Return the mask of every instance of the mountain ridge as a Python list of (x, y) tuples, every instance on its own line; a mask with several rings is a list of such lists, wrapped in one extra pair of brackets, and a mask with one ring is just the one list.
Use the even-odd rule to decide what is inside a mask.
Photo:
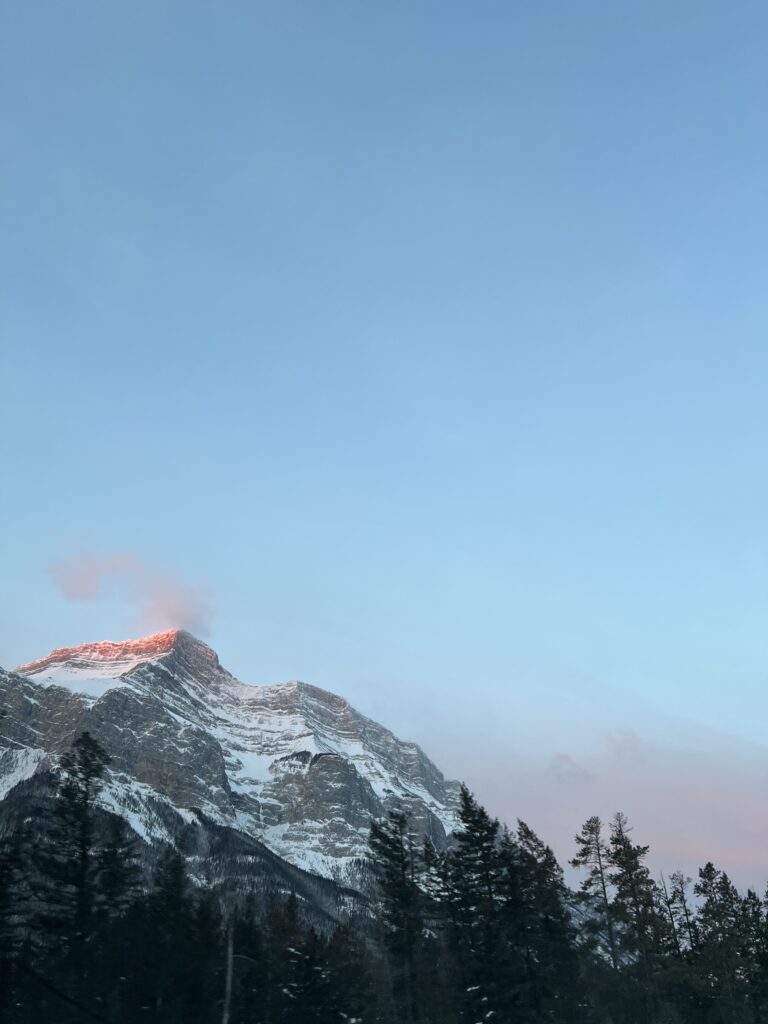
[(45, 657), (0, 674), (0, 693), (12, 713), (0, 722), (0, 779), (15, 780), (51, 766), (76, 732), (87, 728), (113, 756), (102, 797), (105, 806), (122, 814), (145, 839), (163, 838), (157, 802), (164, 802), (187, 819), (197, 813), (259, 840), (290, 863), (325, 876), (351, 881), (357, 864), (366, 857), (369, 822), (397, 806), (410, 811), (415, 829), (443, 847), (455, 822), (459, 785), (446, 779), (416, 743), (399, 740), (391, 731), (354, 709), (345, 698), (301, 681), (263, 685), (243, 683), (222, 667), (216, 651), (184, 630), (170, 630), (129, 641), (106, 641), (56, 649)]

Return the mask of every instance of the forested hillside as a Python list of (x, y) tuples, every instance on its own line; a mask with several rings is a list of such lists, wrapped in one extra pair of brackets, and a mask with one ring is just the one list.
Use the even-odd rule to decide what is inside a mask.
[(97, 810), (96, 801), (109, 755), (86, 732), (64, 757), (57, 801), (25, 804), (3, 837), (0, 861), (0, 1019), (11, 1024), (68, 1024), (72, 1022), (223, 1024), (474, 1024), (485, 1021), (530, 1024), (759, 1024), (768, 1020), (768, 924), (766, 903), (756, 892), (739, 893), (724, 872), (707, 863), (695, 883), (678, 872), (654, 880), (645, 864), (647, 848), (636, 843), (626, 818), (618, 813), (605, 827), (596, 816), (587, 821), (576, 838), (572, 863), (583, 876), (579, 893), (569, 891), (553, 853), (523, 821), (510, 831), (491, 818), (467, 789), (462, 789), (460, 825), (450, 849), (442, 852), (414, 837), (406, 814), (395, 810), (371, 827), (372, 892), (352, 906), (343, 923), (318, 919), (303, 894), (271, 898), (261, 890), (233, 895), (205, 879), (205, 864), (197, 865), (192, 878), (185, 857), (169, 846), (149, 861), (122, 819)]

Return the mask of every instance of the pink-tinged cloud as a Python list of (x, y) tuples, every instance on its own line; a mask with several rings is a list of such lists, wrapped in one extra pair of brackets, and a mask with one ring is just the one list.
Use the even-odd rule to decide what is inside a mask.
[(605, 736), (612, 757), (626, 767), (638, 767), (647, 761), (647, 751), (645, 743), (633, 728), (623, 727), (612, 730)]
[(570, 786), (582, 786), (594, 781), (594, 775), (579, 764), (569, 754), (559, 753), (550, 758), (549, 769), (560, 784)]
[(209, 633), (212, 614), (211, 594), (207, 586), (189, 584), (174, 574), (154, 567), (132, 554), (118, 553), (106, 555), (77, 555), (48, 566), (50, 575), (62, 594), (71, 601), (82, 602), (114, 597), (126, 601), (135, 609), (134, 626), (144, 632), (182, 627), (201, 636)]
[[(629, 816), (635, 842), (650, 845), (648, 864), (655, 875), (680, 868), (695, 879), (699, 867), (709, 860), (726, 871), (741, 888), (752, 887), (764, 892), (768, 875), (768, 817), (765, 812), (768, 783), (768, 750), (714, 734), (699, 734), (682, 722), (679, 738), (658, 738), (645, 722), (642, 736), (626, 727), (574, 737), (573, 754), (561, 752), (544, 761), (525, 755), (507, 754), (508, 764), (504, 772), (497, 771), (501, 754), (485, 748), (466, 774), (473, 789), (485, 797), (489, 811), (510, 823), (520, 816), (551, 844), (564, 866), (575, 852), (573, 837), (587, 817), (598, 814), (606, 823), (617, 810)], [(570, 882), (578, 885), (578, 872), (566, 871)]]

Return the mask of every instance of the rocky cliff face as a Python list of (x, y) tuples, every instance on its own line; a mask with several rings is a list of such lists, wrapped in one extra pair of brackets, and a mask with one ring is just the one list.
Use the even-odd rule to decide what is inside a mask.
[(416, 744), (399, 741), (391, 732), (354, 710), (344, 699), (299, 681), (267, 686), (244, 685), (227, 672), (209, 647), (181, 630), (121, 643), (100, 643), (56, 650), (45, 658), (0, 675), (0, 794), (0, 798), (19, 781), (56, 765), (56, 759), (78, 733), (88, 729), (112, 756), (102, 800), (106, 807), (123, 815), (144, 839), (168, 839), (162, 808), (171, 808), (189, 822), (205, 817), (258, 840), (290, 863), (340, 881), (353, 880), (355, 861), (366, 856), (369, 821), (395, 806), (409, 810), (416, 827), (441, 847), (454, 824), (459, 785), (447, 781)]

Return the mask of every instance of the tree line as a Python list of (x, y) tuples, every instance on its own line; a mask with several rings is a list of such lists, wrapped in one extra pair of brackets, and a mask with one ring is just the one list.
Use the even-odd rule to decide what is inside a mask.
[(109, 756), (86, 732), (62, 759), (57, 800), (33, 810), (0, 842), (0, 1020), (9, 1024), (80, 1024), (89, 1020), (117, 1024), (341, 1024), (768, 1024), (768, 903), (754, 892), (739, 893), (726, 874), (708, 862), (694, 882), (679, 872), (655, 880), (646, 865), (648, 847), (636, 844), (625, 815), (618, 814), (606, 825), (594, 816), (579, 831), (571, 864), (583, 874), (579, 892), (570, 891), (552, 850), (523, 822), (506, 829), (463, 786), (454, 843), (442, 852), (412, 832), (407, 814), (397, 809), (371, 826), (370, 851), (376, 890), (370, 901), (345, 923), (320, 929), (295, 895), (278, 901), (249, 895), (235, 902), (190, 875), (183, 856), (168, 846), (148, 873), (139, 841), (121, 818), (97, 810), (97, 799)]

